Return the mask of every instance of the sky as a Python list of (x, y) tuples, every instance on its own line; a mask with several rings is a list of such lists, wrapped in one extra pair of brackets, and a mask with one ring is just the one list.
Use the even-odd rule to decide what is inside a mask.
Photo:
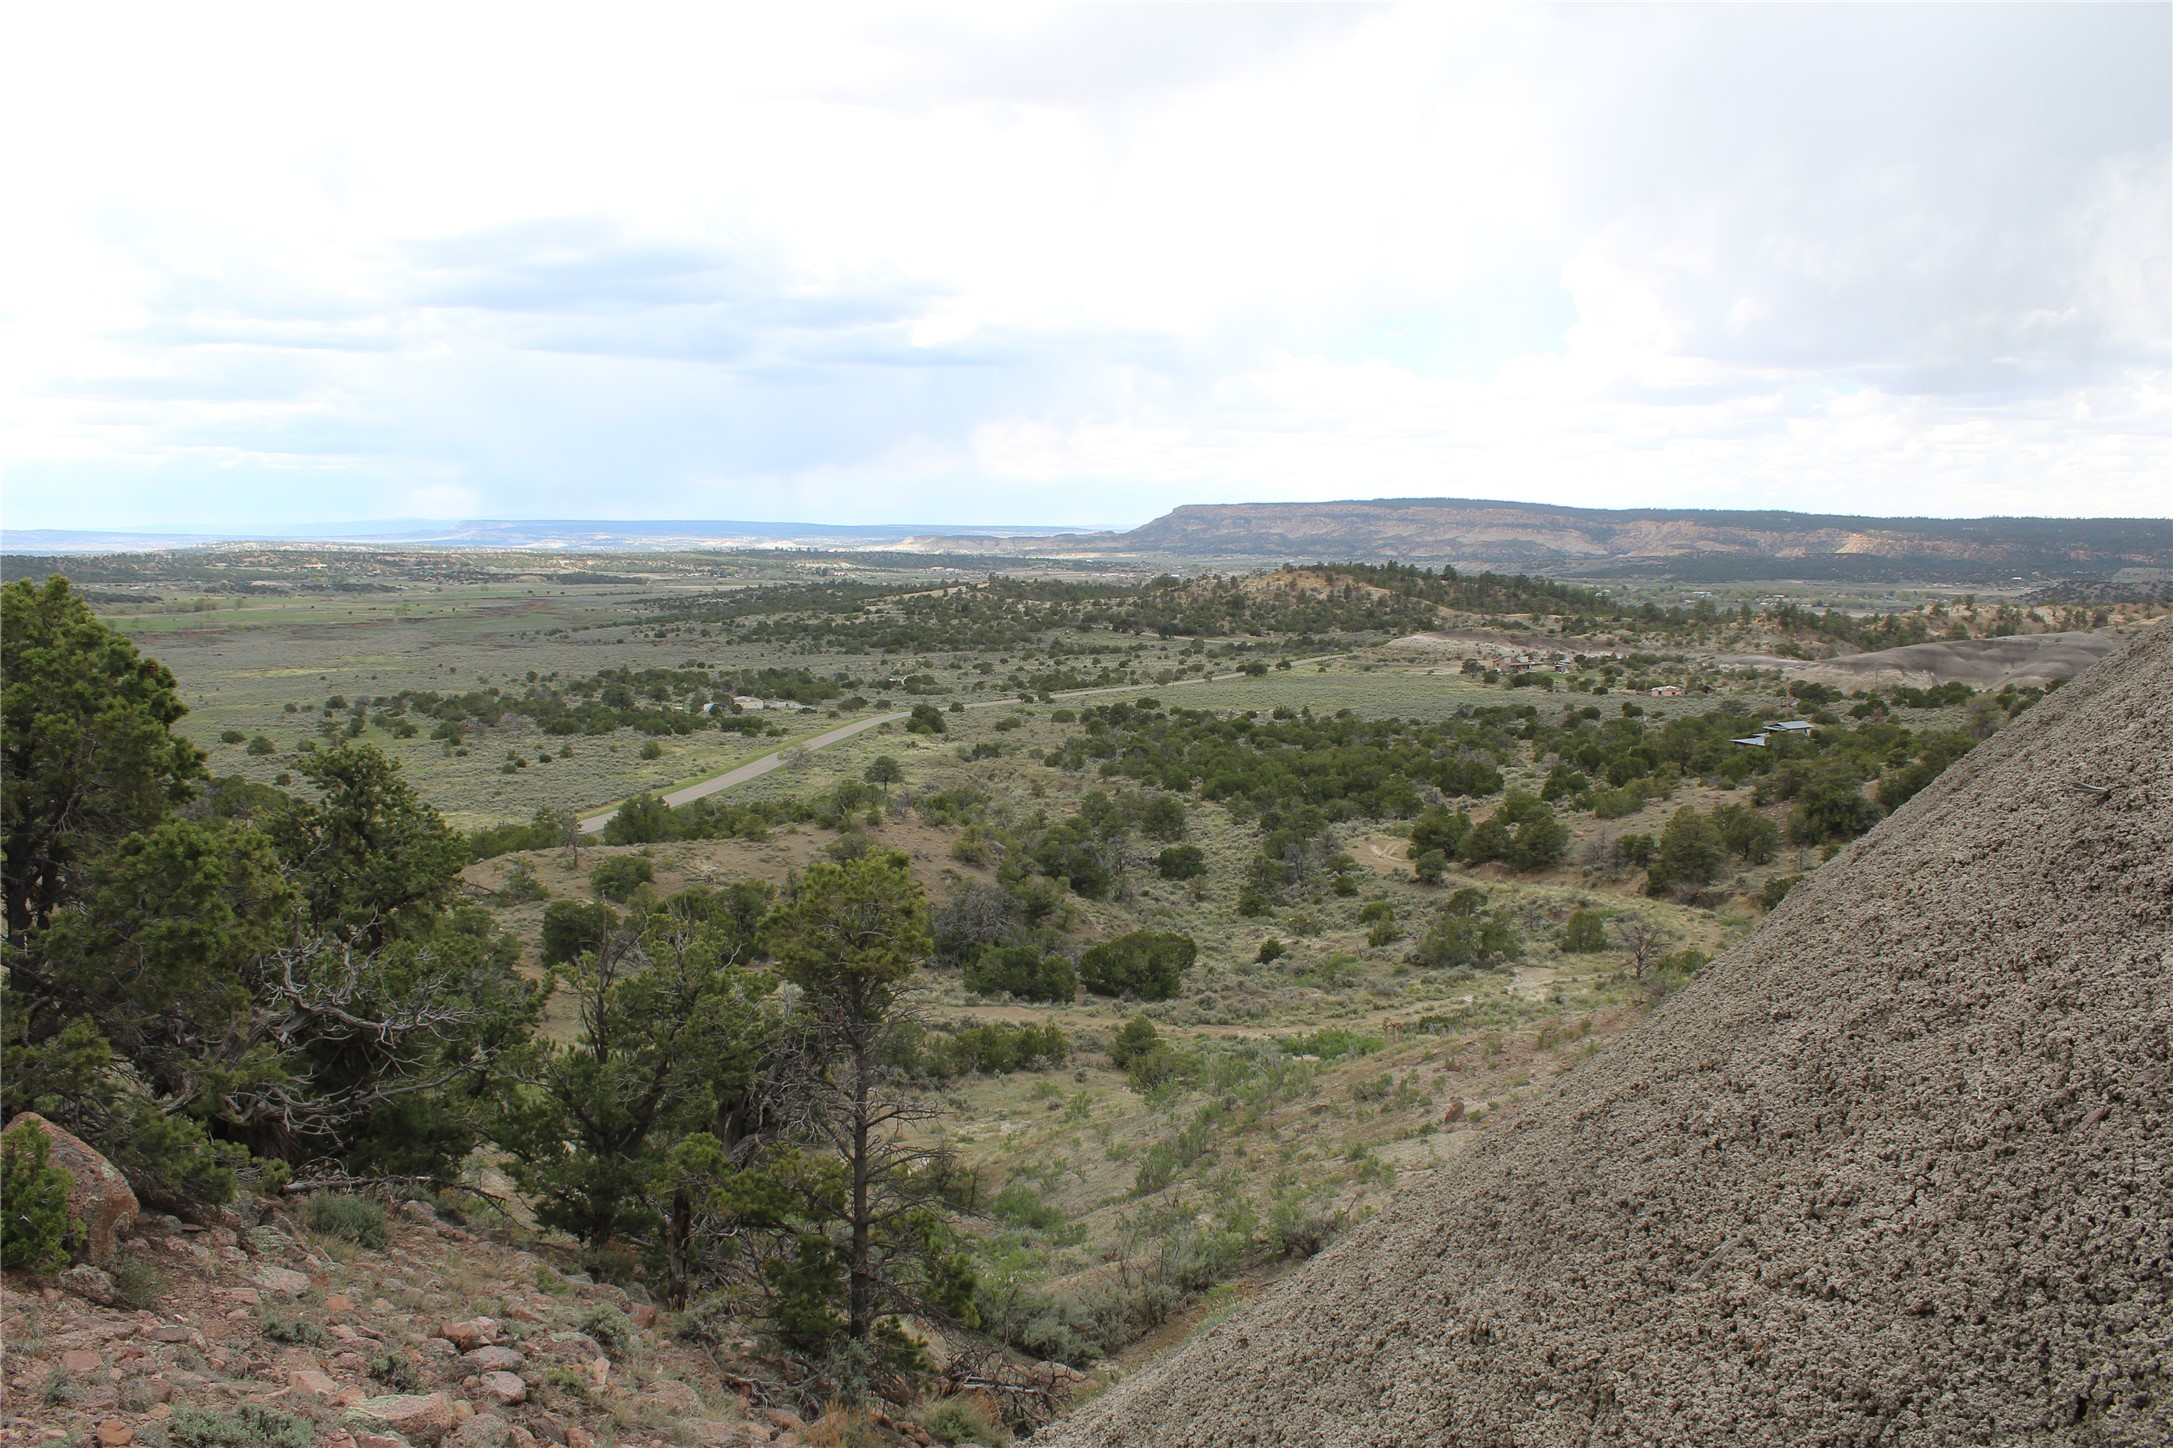
[(9, 6), (0, 37), (0, 523), (9, 528), (243, 528), (391, 518), (717, 519), (1134, 526), (1184, 503), (1455, 495), (1599, 506), (1770, 507), (1873, 514), (2173, 515), (2173, 5), (1928, 6), (656, 5), (616, 5)]

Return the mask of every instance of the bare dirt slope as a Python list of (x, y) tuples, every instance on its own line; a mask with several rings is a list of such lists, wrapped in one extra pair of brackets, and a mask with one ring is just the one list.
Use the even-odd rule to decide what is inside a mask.
[(1976, 751), (1785, 901), (1761, 929), (1513, 1126), (1481, 1143), (1440, 1188), (1411, 1196), (1236, 1315), (1041, 1440), (1066, 1445), (2173, 1442), (2173, 780), (2173, 628), (2148, 631)]

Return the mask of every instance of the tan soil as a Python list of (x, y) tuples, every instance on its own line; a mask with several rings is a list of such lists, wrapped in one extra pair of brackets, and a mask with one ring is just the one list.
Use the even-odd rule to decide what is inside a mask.
[(1765, 924), (1627, 1037), (1438, 1176), (1248, 1307), (1036, 1441), (1063, 1446), (1699, 1443), (2168, 1443), (2173, 1437), (2173, 628), (2157, 627), (2028, 712), (1790, 896)]

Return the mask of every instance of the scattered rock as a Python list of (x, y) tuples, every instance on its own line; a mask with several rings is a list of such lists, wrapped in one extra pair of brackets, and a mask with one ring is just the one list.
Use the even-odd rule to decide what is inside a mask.
[(396, 1433), (381, 1433), (358, 1430), (351, 1435), (356, 1448), (412, 1448), (406, 1439)]
[(104, 1448), (125, 1448), (134, 1441), (135, 1431), (127, 1422), (116, 1419), (109, 1419), (99, 1424), (96, 1434), (97, 1441)]
[(629, 1310), (629, 1314), (636, 1327), (646, 1330), (654, 1327), (658, 1316), (658, 1309), (651, 1304), (634, 1304)]
[(267, 1292), (290, 1299), (298, 1298), (310, 1290), (311, 1282), (307, 1274), (291, 1269), (268, 1265), (259, 1269), (254, 1279), (258, 1286)]
[(495, 1344), (499, 1325), (498, 1320), (488, 1317), (477, 1317), (469, 1320), (446, 1323), (440, 1326), (437, 1336), (453, 1343), (456, 1348), (464, 1352)]
[(567, 1430), (567, 1448), (595, 1448), (596, 1441), (595, 1436), (579, 1424), (570, 1424)]
[(763, 1408), (756, 1414), (759, 1419), (784, 1432), (793, 1433), (803, 1433), (808, 1425), (799, 1416), (787, 1410), (778, 1408)]
[(331, 1293), (326, 1296), (324, 1303), (325, 1311), (342, 1313), (353, 1311), (353, 1300), (344, 1293)]
[(517, 1374), (506, 1371), (492, 1371), (481, 1375), (479, 1390), (499, 1403), (509, 1406), (525, 1401), (527, 1394), (526, 1384)]
[(478, 1373), (496, 1371), (518, 1371), (524, 1366), (526, 1361), (522, 1354), (510, 1348), (499, 1346), (488, 1346), (474, 1349), (463, 1354), (463, 1360), (469, 1369)]
[(61, 1366), (72, 1376), (82, 1376), (99, 1370), (104, 1364), (99, 1352), (88, 1349), (72, 1349), (63, 1352), (60, 1356)]
[(24, 1111), (7, 1123), (6, 1131), (28, 1123), (45, 1133), (50, 1141), (49, 1162), (67, 1170), (73, 1179), (66, 1201), (67, 1214), (83, 1224), (87, 1257), (94, 1263), (112, 1264), (118, 1260), (118, 1238), (134, 1226), (140, 1205), (119, 1170), (91, 1146), (35, 1113)]
[(440, 1442), (455, 1427), (452, 1403), (443, 1393), (426, 1395), (391, 1395), (362, 1400), (348, 1410), (349, 1419), (363, 1425), (380, 1427), (427, 1448)]

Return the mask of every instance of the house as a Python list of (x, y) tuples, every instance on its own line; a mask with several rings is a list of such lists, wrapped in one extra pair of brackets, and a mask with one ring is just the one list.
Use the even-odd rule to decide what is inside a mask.
[(1766, 747), (1767, 734), (1761, 733), (1753, 736), (1733, 739), (1732, 742), (1739, 745), (1762, 748)]
[(1768, 726), (1768, 731), (1800, 736), (1807, 736), (1814, 726), (1808, 721), (1796, 720), (1775, 723)]
[(1684, 691), (1680, 686), (1672, 685), (1662, 685), (1649, 689), (1650, 697), (1677, 697), (1682, 695)]

